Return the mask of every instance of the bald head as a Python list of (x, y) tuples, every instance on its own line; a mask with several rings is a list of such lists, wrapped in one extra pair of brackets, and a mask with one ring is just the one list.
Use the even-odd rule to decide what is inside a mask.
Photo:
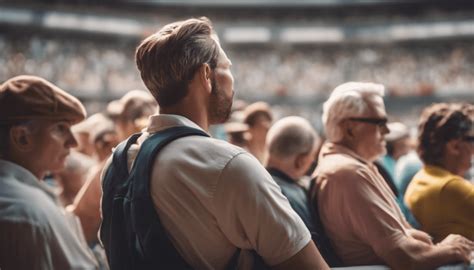
[(319, 137), (309, 122), (303, 118), (295, 116), (289, 116), (281, 119), (274, 124), (269, 131), (267, 137), (267, 141), (270, 157), (281, 159), (285, 159), (297, 155), (311, 152), (315, 144), (319, 141)]

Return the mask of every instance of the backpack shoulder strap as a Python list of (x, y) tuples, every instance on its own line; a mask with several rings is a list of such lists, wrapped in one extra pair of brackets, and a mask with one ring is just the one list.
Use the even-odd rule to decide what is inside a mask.
[(112, 241), (113, 242), (119, 241), (114, 239), (114, 230), (112, 226), (114, 222), (117, 222), (117, 218), (121, 221), (119, 216), (116, 215), (114, 209), (116, 206), (114, 198), (118, 197), (122, 197), (126, 194), (128, 183), (128, 177), (129, 175), (127, 167), (127, 152), (131, 145), (136, 142), (136, 141), (141, 134), (139, 133), (133, 135), (128, 139), (117, 146), (114, 151), (112, 157), (112, 161), (106, 169), (102, 182), (102, 200), (101, 198), (102, 221), (100, 231), (100, 240), (104, 246), (108, 257), (109, 263), (112, 264), (110, 260), (116, 254), (112, 251), (113, 247)]
[(142, 258), (154, 258), (154, 254), (159, 253), (168, 259), (174, 265), (184, 261), (174, 247), (163, 228), (153, 203), (150, 191), (150, 178), (156, 156), (161, 149), (171, 142), (179, 138), (196, 135), (210, 137), (204, 131), (184, 126), (170, 128), (157, 132), (144, 141), (136, 158), (129, 177), (131, 182), (128, 196), (131, 200), (131, 206), (130, 217), (133, 230), (136, 232), (136, 243), (135, 247)]
[[(143, 143), (137, 156), (136, 161), (132, 169), (130, 174), (140, 174), (149, 178), (154, 160), (154, 159), (158, 152), (165, 146), (171, 142), (179, 138), (195, 135), (209, 137), (208, 134), (201, 130), (185, 126), (176, 126), (178, 127), (173, 127), (163, 130), (152, 135)], [(141, 174), (145, 172), (145, 175)]]
[[(208, 134), (201, 130), (184, 126), (180, 126), (169, 128), (154, 134), (146, 140), (142, 145), (134, 163), (134, 165), (130, 173), (130, 178), (134, 179), (133, 184), (133, 192), (131, 197), (135, 200), (139, 199), (141, 200), (145, 199), (151, 202), (150, 189), (150, 178), (153, 167), (154, 160), (158, 152), (165, 146), (176, 139), (193, 135), (210, 137)], [(142, 181), (141, 179), (146, 179), (146, 181)]]
[[(141, 133), (136, 133), (131, 136), (125, 141), (121, 142), (115, 149), (112, 155), (112, 161), (106, 171), (102, 182), (102, 186), (103, 192), (105, 196), (109, 195), (114, 196), (115, 192), (112, 191), (117, 189), (117, 185), (123, 185), (129, 175), (127, 161), (127, 153), (132, 144), (134, 144), (141, 135)], [(109, 190), (111, 192), (105, 192)]]

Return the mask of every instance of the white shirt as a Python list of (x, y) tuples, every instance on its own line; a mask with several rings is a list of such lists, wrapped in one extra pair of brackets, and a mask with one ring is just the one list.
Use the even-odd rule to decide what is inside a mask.
[[(171, 142), (159, 152), (154, 162), (150, 187), (153, 201), (162, 223), (178, 251), (194, 269), (224, 269), (238, 248), (256, 251), (268, 265), (276, 265), (290, 258), (308, 244), (311, 239), (310, 233), (300, 218), (292, 209), (286, 197), (282, 195), (279, 187), (268, 173), (253, 156), (242, 149), (220, 140), (201, 136), (188, 136)], [(155, 115), (150, 118), (150, 123), (146, 131), (138, 140), (139, 145), (151, 134), (169, 127), (184, 125), (199, 129), (201, 128), (185, 117), (174, 115)], [(131, 164), (139, 149), (137, 144), (129, 150), (129, 164)], [(240, 263), (247, 260), (248, 252), (242, 252)], [(240, 265), (241, 269), (247, 267)]]
[(33, 174), (21, 166), (4, 160), (0, 160), (0, 268), (6, 269), (97, 269), (96, 261), (79, 233), (81, 232), (75, 217), (66, 217), (53, 191), (48, 188), (44, 183), (39, 181)]

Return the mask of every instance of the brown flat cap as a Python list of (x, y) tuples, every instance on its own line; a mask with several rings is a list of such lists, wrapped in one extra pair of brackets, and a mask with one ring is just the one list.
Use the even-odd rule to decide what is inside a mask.
[(42, 78), (35, 76), (24, 75), (10, 78), (0, 86), (0, 123), (7, 123), (25, 120), (36, 119), (66, 120), (75, 123), (79, 122), (85, 119), (86, 113), (85, 109), (79, 100), (53, 84)]

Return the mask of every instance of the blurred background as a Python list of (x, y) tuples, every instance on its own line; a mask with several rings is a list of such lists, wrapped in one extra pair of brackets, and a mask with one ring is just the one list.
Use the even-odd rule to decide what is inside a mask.
[(48, 0), (18, 1), (0, 1), (0, 81), (22, 74), (32, 74), (45, 77), (81, 99), (86, 105), (90, 114), (102, 110), (110, 100), (118, 98), (131, 89), (144, 89), (134, 62), (134, 51), (140, 40), (169, 22), (190, 17), (207, 16), (212, 20), (223, 46), (233, 63), (236, 97), (249, 102), (262, 100), (272, 105), (276, 118), (292, 114), (298, 114), (311, 120), (316, 127), (320, 127), (321, 105), (335, 86), (347, 81), (373, 81), (386, 85), (386, 105), (392, 120), (400, 120), (411, 126), (415, 126), (422, 107), (437, 101), (464, 101), (474, 103), (474, 1), (330, 0), (145, 0), (141, 1), (111, 0), (90, 1), (80, 0)]

